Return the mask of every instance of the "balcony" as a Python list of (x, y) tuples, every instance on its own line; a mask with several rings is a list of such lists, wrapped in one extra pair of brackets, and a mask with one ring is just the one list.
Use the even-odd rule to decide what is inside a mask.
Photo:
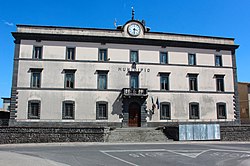
[(146, 88), (124, 88), (123, 87), (122, 92), (123, 97), (147, 97), (148, 95), (148, 89)]

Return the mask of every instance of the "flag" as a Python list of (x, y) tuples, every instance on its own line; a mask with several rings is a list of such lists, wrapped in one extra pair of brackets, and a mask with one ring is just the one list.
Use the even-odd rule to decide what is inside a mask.
[(151, 99), (153, 105), (154, 104), (153, 97), (151, 95)]
[(152, 109), (154, 115), (154, 110), (156, 106), (154, 103), (153, 97), (151, 95), (152, 105)]
[(159, 109), (160, 105), (158, 98), (157, 96), (156, 105), (157, 105), (157, 109)]

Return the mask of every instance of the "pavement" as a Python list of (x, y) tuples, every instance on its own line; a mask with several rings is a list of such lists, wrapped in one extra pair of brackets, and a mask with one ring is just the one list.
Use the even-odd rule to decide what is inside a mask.
[(84, 166), (82, 165), (91, 166), (117, 166), (115, 165), (123, 166), (130, 165), (135, 166), (139, 165), (152, 166), (169, 165), (180, 166), (184, 165), (193, 166), (208, 166), (215, 165), (224, 166), (222, 165), (231, 166), (250, 166), (250, 142), (226, 142), (212, 141), (210, 142), (178, 142), (156, 143), (56, 143), (34, 144), (18, 144), (0, 145), (0, 165), (11, 166), (15, 165), (18, 166), (61, 166)]

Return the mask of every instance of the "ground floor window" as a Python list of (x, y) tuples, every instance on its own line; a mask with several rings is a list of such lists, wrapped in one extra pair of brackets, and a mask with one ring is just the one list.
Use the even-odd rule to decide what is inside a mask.
[(163, 102), (159, 105), (161, 105), (160, 110), (160, 119), (163, 120), (170, 120), (171, 118), (170, 103), (166, 102)]
[(62, 119), (74, 119), (74, 115), (75, 113), (74, 114), (75, 110), (74, 112), (75, 108), (75, 102), (73, 101), (64, 101), (63, 104)]
[(96, 119), (99, 120), (104, 120), (102, 119), (107, 120), (108, 118), (108, 102), (102, 101), (100, 101), (96, 103)]
[(189, 118), (192, 119), (199, 119), (199, 103), (190, 103), (189, 106)]
[(30, 100), (32, 101), (28, 101), (28, 119), (40, 119), (40, 108), (41, 102), (38, 100)]
[(227, 118), (226, 115), (226, 103), (217, 103), (217, 119), (226, 119)]

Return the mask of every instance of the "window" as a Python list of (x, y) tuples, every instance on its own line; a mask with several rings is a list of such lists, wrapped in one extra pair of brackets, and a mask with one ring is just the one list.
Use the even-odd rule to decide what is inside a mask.
[(222, 56), (220, 55), (215, 55), (215, 66), (222, 66)]
[(75, 108), (75, 102), (73, 101), (64, 101), (63, 103), (62, 118), (63, 119), (74, 119), (75, 111), (74, 112)]
[(169, 74), (167, 73), (163, 73), (161, 74), (160, 75), (160, 89), (163, 90), (169, 90)]
[(107, 61), (107, 50), (105, 49), (100, 49), (99, 51), (99, 55), (98, 60), (101, 61)]
[(42, 47), (38, 46), (40, 47), (36, 46), (34, 46), (33, 51), (33, 57), (31, 58), (36, 59), (42, 59)]
[(224, 92), (224, 75), (215, 75), (216, 81), (216, 90), (219, 92)]
[(65, 83), (64, 87), (67, 89), (73, 89), (74, 87), (75, 73), (76, 70), (68, 69), (70, 70), (64, 70), (65, 76)]
[(226, 104), (224, 103), (219, 103), (215, 104), (217, 105), (217, 119), (226, 119)]
[(66, 60), (75, 60), (75, 48), (67, 48), (66, 51)]
[(189, 90), (192, 91), (198, 91), (197, 78), (198, 74), (188, 74), (189, 78)]
[(28, 101), (28, 119), (40, 119), (40, 101), (38, 100), (30, 100), (32, 101)]
[(99, 120), (107, 120), (108, 118), (108, 102), (102, 101), (100, 101), (96, 103), (96, 119)]
[(139, 62), (138, 55), (138, 51), (131, 51), (130, 54), (130, 62), (134, 62), (138, 63)]
[(139, 88), (139, 81), (138, 74), (140, 73), (135, 72), (131, 72), (130, 75), (130, 88), (135, 89)]
[(166, 102), (163, 102), (159, 105), (161, 106), (160, 109), (160, 119), (163, 120), (170, 120), (171, 118), (170, 103)]
[(189, 115), (190, 117), (188, 118), (193, 119), (199, 119), (199, 103), (190, 103), (189, 106), (190, 104), (189, 109)]
[(196, 65), (196, 55), (194, 54), (188, 54), (188, 64), (191, 65)]
[(31, 70), (30, 68), (31, 74), (31, 88), (40, 88), (41, 86), (41, 73), (43, 69), (33, 68)]
[(107, 75), (109, 71), (101, 70), (96, 71), (98, 72), (98, 87), (96, 88), (101, 89), (107, 89)]
[(160, 52), (160, 63), (163, 64), (167, 64), (168, 63), (168, 59), (167, 54), (166, 52)]

